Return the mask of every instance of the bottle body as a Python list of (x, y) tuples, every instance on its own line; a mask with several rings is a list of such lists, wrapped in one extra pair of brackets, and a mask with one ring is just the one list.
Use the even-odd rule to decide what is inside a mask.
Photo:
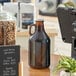
[(41, 31), (37, 31), (30, 37), (29, 42), (29, 65), (34, 68), (39, 68), (43, 69), (44, 68), (48, 68), (50, 65), (50, 39), (45, 32), (46, 31), (41, 30), (43, 31), (39, 30)]

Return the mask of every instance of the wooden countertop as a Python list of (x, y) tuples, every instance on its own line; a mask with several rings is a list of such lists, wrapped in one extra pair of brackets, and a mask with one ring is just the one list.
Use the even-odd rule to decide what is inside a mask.
[[(60, 57), (57, 55), (51, 55), (51, 66), (49, 68), (45, 69), (33, 69), (29, 67), (28, 62), (28, 52), (24, 50), (22, 51), (21, 52), (21, 59), (23, 62), (23, 76), (54, 76), (52, 72), (52, 68), (56, 65)], [(57, 76), (59, 76), (59, 74), (54, 75)]]

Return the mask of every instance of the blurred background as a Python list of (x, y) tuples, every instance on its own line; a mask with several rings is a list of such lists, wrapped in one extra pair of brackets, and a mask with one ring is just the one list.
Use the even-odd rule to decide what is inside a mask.
[(12, 15), (16, 17), (17, 26), (16, 26), (17, 28), (16, 33), (17, 31), (16, 44), (21, 45), (21, 48), (24, 49), (28, 50), (28, 42), (29, 36), (26, 34), (28, 33), (30, 24), (36, 23), (35, 22), (35, 20), (39, 18), (43, 18), (44, 20), (45, 27), (46, 33), (48, 30), (50, 34), (52, 29), (53, 31), (54, 29), (53, 33), (57, 33), (57, 36), (54, 36), (54, 40), (52, 37), (49, 38), (53, 40), (52, 42), (53, 44), (52, 48), (53, 46), (54, 50), (53, 48), (53, 53), (58, 54), (66, 55), (70, 56), (71, 54), (71, 44), (67, 43), (64, 43), (62, 40), (62, 38), (59, 24), (57, 16), (56, 10), (59, 4), (62, 4), (69, 1), (74, 3), (75, 6), (76, 0), (0, 0), (0, 2), (3, 6), (3, 10), (7, 11), (11, 13), (12, 13)]

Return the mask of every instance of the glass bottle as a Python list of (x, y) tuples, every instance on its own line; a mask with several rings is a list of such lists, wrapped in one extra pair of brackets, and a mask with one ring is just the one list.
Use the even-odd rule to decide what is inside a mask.
[(50, 39), (46, 33), (44, 29), (44, 21), (42, 20), (38, 20), (37, 19), (36, 24), (32, 25), (34, 26), (35, 26), (35, 30), (34, 34), (31, 34), (31, 28), (32, 26), (30, 27), (30, 31), (29, 32), (31, 36), (29, 40), (29, 63), (30, 67), (35, 68), (42, 68), (40, 69), (46, 68), (50, 66)]

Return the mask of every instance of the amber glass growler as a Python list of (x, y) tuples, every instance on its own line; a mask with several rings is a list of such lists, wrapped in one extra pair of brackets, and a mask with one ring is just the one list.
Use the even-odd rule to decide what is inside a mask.
[(42, 20), (38, 20), (37, 19), (36, 24), (32, 25), (35, 26), (35, 31), (32, 35), (31, 32), (32, 27), (31, 29), (32, 26), (31, 25), (30, 30), (29, 32), (31, 36), (30, 35), (29, 44), (29, 63), (30, 67), (34, 68), (38, 68), (43, 69), (44, 68), (48, 68), (50, 64), (50, 39), (46, 33), (44, 29), (44, 21)]

